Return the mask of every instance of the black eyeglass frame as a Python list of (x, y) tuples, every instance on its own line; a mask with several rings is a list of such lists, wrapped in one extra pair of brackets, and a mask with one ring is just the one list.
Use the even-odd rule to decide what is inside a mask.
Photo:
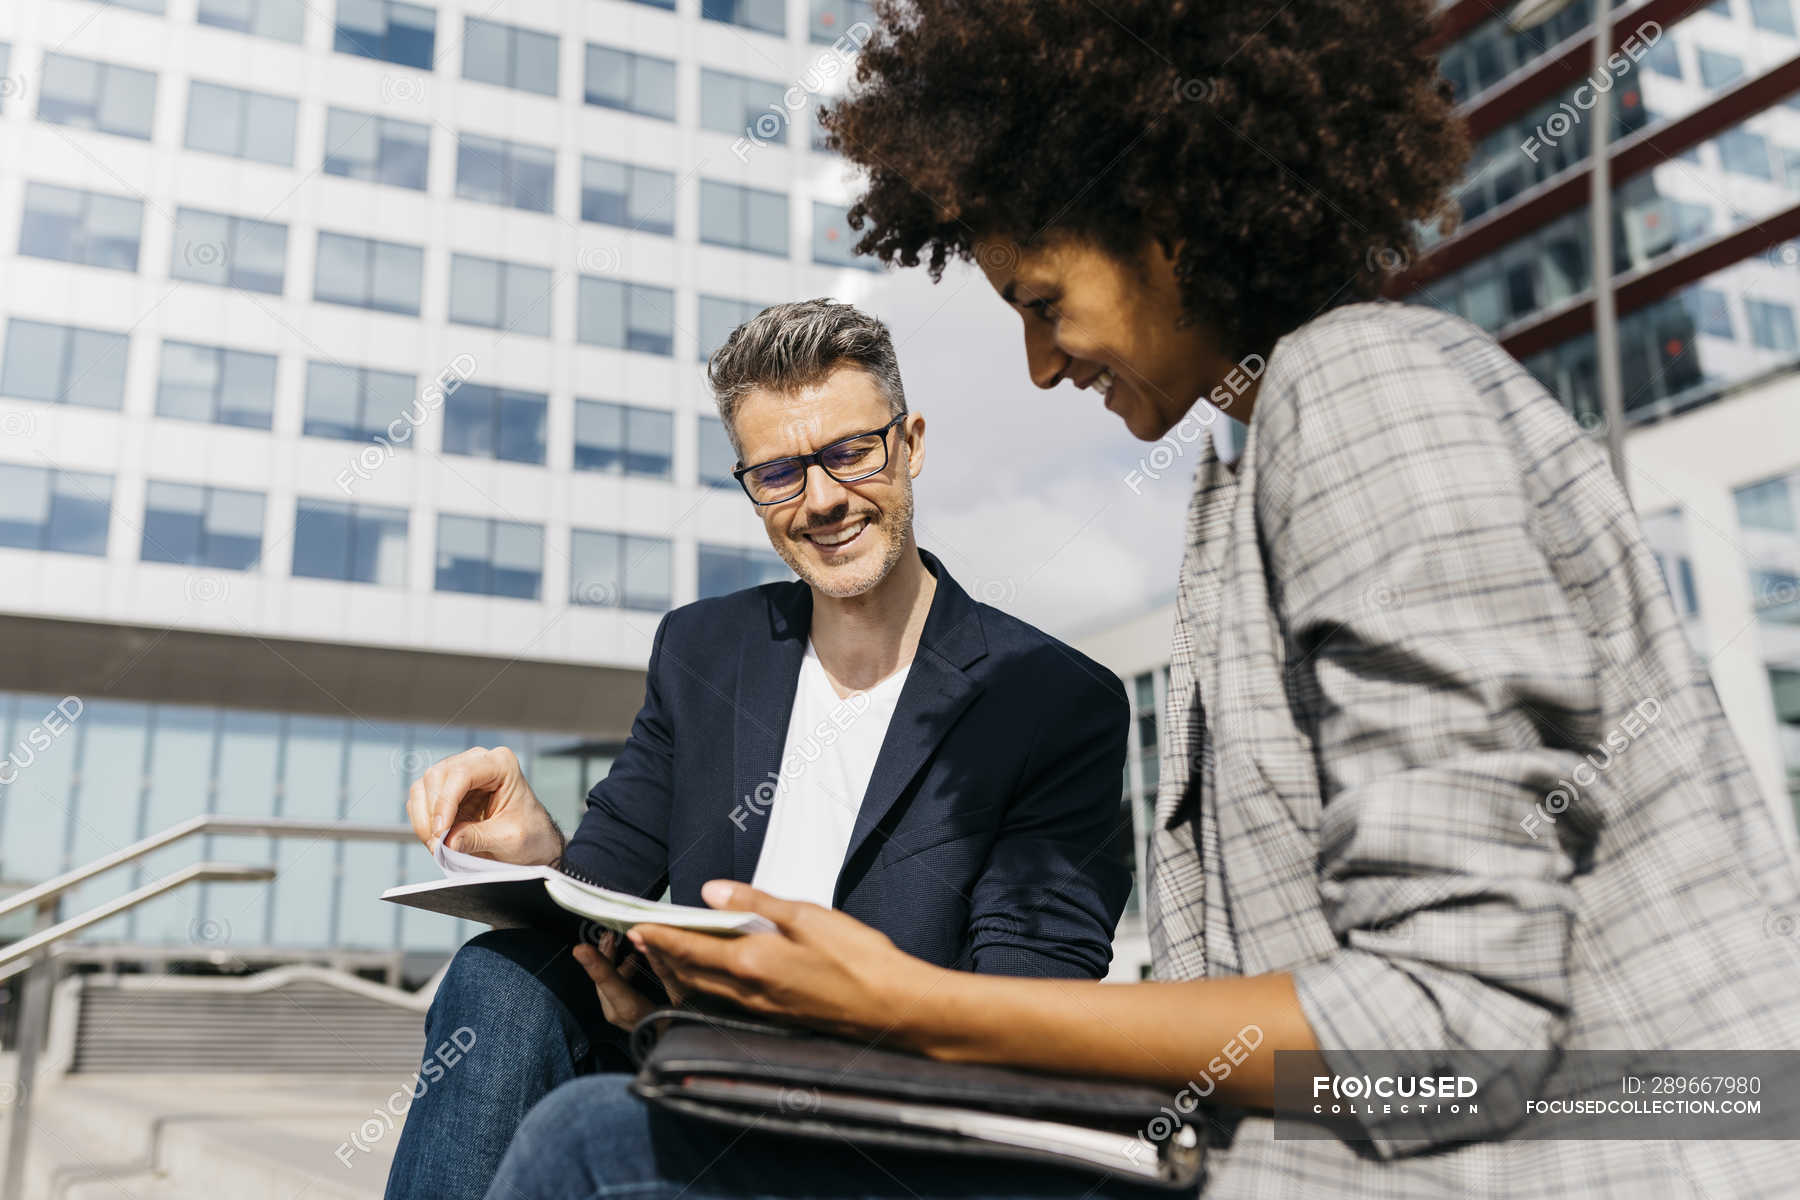
[[(816, 451), (808, 454), (782, 457), (746, 466), (735, 467), (732, 474), (753, 504), (763, 507), (786, 503), (804, 494), (806, 487), (806, 474), (815, 464), (831, 478), (840, 483), (851, 483), (870, 478), (886, 470), (891, 456), (888, 445), (888, 434), (911, 414), (903, 411), (882, 427), (837, 439)], [(849, 477), (838, 475), (825, 465), (822, 457), (837, 447), (873, 435), (880, 435), (883, 455), (880, 465), (871, 470)], [(752, 471), (782, 463), (799, 463), (802, 472), (800, 486), (789, 495), (773, 500), (757, 500), (750, 490), (746, 477)]]

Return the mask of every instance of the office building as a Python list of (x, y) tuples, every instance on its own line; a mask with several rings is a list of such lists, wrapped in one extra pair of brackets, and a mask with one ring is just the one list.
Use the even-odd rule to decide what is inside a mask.
[[(0, 638), (0, 885), (37, 882), (201, 812), (398, 822), (408, 782), (435, 758), (476, 744), (516, 747), (538, 792), (566, 827), (630, 726), (659, 615), (675, 605), (787, 574), (729, 472), (734, 460), (704, 384), (702, 360), (734, 325), (772, 300), (825, 294), (856, 302), (876, 276), (849, 255), (847, 165), (818, 146), (817, 105), (846, 80), (868, 13), (857, 0), (441, 0), (9, 0), (0, 13)], [(173, 894), (91, 932), (91, 938), (145, 944), (445, 952), (468, 930), (375, 901), (380, 888), (433, 871), (417, 846), (197, 838), (82, 888), (63, 905), (71, 915), (199, 856), (277, 865), (274, 885), (212, 884)]]

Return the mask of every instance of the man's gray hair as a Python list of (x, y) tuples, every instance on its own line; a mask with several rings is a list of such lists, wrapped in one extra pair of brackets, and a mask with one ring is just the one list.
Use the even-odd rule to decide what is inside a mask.
[(709, 359), (708, 376), (727, 435), (741, 455), (733, 420), (744, 396), (757, 389), (788, 393), (820, 382), (839, 366), (856, 366), (871, 375), (888, 402), (890, 417), (907, 411), (900, 373), (889, 330), (882, 321), (849, 305), (821, 298), (772, 305), (735, 329)]

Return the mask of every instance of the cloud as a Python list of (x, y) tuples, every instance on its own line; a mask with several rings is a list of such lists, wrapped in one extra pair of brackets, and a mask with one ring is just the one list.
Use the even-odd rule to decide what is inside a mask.
[(917, 488), (920, 544), (938, 554), (971, 593), (1065, 638), (1138, 615), (1173, 597), (1192, 473), (1179, 469), (1134, 491), (1124, 480), (1148, 448), (1131, 436), (1095, 393), (1078, 391), (1065, 382), (1049, 392), (1035, 387), (1027, 375), (1020, 322), (973, 267), (957, 265), (934, 287), (923, 269), (883, 274), (850, 299), (890, 323), (899, 355), (910, 407), (927, 417), (926, 464)]

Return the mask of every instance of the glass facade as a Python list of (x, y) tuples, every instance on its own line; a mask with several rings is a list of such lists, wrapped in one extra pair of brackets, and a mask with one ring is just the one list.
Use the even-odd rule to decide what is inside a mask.
[(1758, 635), (1767, 666), (1790, 798), (1800, 807), (1800, 469), (1736, 488), (1733, 498)]
[(698, 548), (698, 596), (703, 599), (761, 585), (793, 578), (792, 573), (781, 559), (771, 551), (712, 545), (701, 543)]
[[(1800, 53), (1800, 27), (1791, 0), (1721, 0), (1666, 16), (1667, 28), (1618, 12), (1620, 50), (1606, 79), (1549, 73), (1550, 52), (1588, 67), (1591, 5), (1574, 4), (1539, 29), (1515, 35), (1497, 15), (1457, 37), (1438, 58), (1474, 125), (1487, 129), (1455, 198), (1464, 229), (1433, 237), (1418, 275), (1431, 276), (1432, 256), (1454, 256), (1454, 266), (1404, 297), (1456, 313), (1496, 335), (1596, 438), (1606, 432), (1591, 314), (1596, 285), (1615, 291), (1627, 464), (1639, 431), (1654, 423), (1692, 421), (1702, 441), (1728, 416), (1712, 403), (1787, 404), (1800, 366), (1800, 246), (1779, 236), (1800, 212), (1800, 98), (1765, 81)], [(1713, 448), (1681, 474), (1633, 488), (1634, 501), (1656, 500), (1639, 518), (1684, 631), (1708, 666), (1728, 646), (1751, 647), (1766, 667), (1790, 799), (1800, 803), (1800, 548), (1792, 494), (1800, 477), (1800, 448), (1776, 477), (1744, 482)], [(1608, 97), (1614, 138), (1611, 216), (1612, 261), (1601, 280), (1593, 279), (1589, 202), (1593, 95)], [(1461, 238), (1479, 228), (1499, 249), (1466, 258), (1455, 253)], [(1713, 584), (1720, 571), (1740, 571), (1751, 605), (1742, 615), (1731, 611), (1744, 589)], [(1767, 731), (1746, 725), (1739, 732), (1754, 755), (1766, 755)], [(1737, 530), (1725, 529), (1716, 507), (1727, 494), (1736, 501)], [(1792, 436), (1792, 426), (1750, 434), (1764, 445)], [(1740, 691), (1725, 707), (1735, 715), (1760, 700)], [(1516, 95), (1549, 95), (1519, 115)], [(1671, 432), (1646, 459), (1667, 454)], [(1741, 689), (1741, 676), (1721, 677), (1721, 684)]]
[[(405, 723), (330, 716), (95, 700), (0, 691), (0, 885), (32, 884), (204, 811), (250, 817), (278, 816), (366, 823), (404, 823), (405, 791), (430, 763), (475, 745), (514, 749), (533, 788), (565, 830), (577, 820), (589, 785), (605, 775), (616, 747), (569, 734)], [(207, 884), (180, 890), (84, 933), (85, 940), (182, 944), (195, 941), (202, 922), (223, 933), (205, 940), (252, 947), (448, 950), (478, 930), (447, 918), (381, 902), (381, 889), (435, 876), (436, 868), (418, 845), (215, 836), (189, 838), (145, 858), (136, 869), (111, 872), (64, 898), (63, 915), (72, 915), (205, 858), (278, 867), (274, 884)]]

